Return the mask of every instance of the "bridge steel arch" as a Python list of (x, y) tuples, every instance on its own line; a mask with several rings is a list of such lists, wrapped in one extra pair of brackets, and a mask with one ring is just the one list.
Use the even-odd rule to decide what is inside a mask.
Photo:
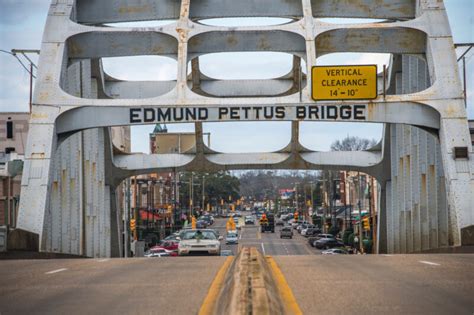
[[(174, 1), (132, 0), (52, 0), (43, 38), (25, 159), (18, 224), (19, 228), (39, 234), (40, 250), (78, 254), (97, 257), (120, 255), (120, 238), (119, 213), (115, 191), (118, 184), (128, 176), (160, 170), (307, 169), (339, 169), (358, 170), (377, 176), (382, 194), (379, 222), (379, 251), (395, 253), (412, 252), (471, 243), (474, 226), (474, 153), (471, 145), (452, 37), (443, 3), (438, 0), (377, 1), (373, 0), (306, 0), (284, 1), (230, 0)], [(311, 77), (301, 72), (303, 60), (308, 74), (317, 63), (317, 57), (336, 52), (391, 53), (391, 59), (385, 92), (378, 83), (379, 97), (370, 101), (332, 101), (316, 102), (311, 99)], [(202, 123), (209, 121), (266, 121), (271, 120), (292, 121), (292, 138), (287, 147), (274, 153), (226, 154), (213, 151), (202, 143)], [(121, 153), (111, 140), (110, 127), (161, 123), (194, 123), (196, 127), (196, 148), (185, 154), (149, 155)], [(298, 142), (299, 121), (327, 121), (376, 122), (385, 124), (383, 139), (376, 147), (365, 152), (311, 152)], [(211, 53), (261, 51), (284, 52), (293, 55), (293, 68), (287, 75), (269, 80), (220, 80), (206, 76), (200, 71), (199, 56)], [(177, 59), (177, 79), (169, 81), (133, 82), (118, 80), (104, 72), (101, 57), (155, 55)], [(203, 19), (251, 16), (288, 18), (291, 22), (279, 25), (225, 27), (202, 24)], [(142, 28), (109, 27), (105, 23), (172, 19), (168, 25)], [(385, 21), (360, 24), (331, 24), (321, 18), (378, 18)], [(455, 148), (467, 149), (467, 156), (455, 156)]]

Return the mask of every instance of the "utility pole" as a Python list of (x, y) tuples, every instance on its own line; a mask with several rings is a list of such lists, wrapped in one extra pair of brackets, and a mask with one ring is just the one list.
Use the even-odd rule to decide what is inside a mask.
[(362, 187), (361, 189), (362, 181), (360, 176), (360, 172), (357, 173), (359, 185), (358, 203), (359, 221), (359, 233), (358, 231), (359, 239), (359, 249), (362, 253), (362, 225), (361, 206), (361, 197)]
[(193, 172), (191, 172), (190, 186), (189, 193), (190, 214), (192, 217), (193, 213)]
[(203, 172), (202, 181), (202, 204), (201, 206), (203, 212), (205, 209), (205, 175)]
[(125, 192), (124, 194), (125, 198), (124, 221), (124, 257), (127, 258), (129, 257), (129, 252), (130, 252), (129, 248), (130, 242), (130, 228), (129, 224), (130, 220), (131, 198), (131, 194), (130, 190), (131, 186), (131, 181), (129, 177), (128, 179), (126, 179), (124, 188)]

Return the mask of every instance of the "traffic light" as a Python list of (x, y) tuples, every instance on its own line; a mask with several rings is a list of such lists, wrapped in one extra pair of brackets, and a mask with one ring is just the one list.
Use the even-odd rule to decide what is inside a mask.
[(362, 222), (363, 222), (363, 226), (364, 230), (370, 230), (370, 225), (369, 218), (367, 217), (365, 218), (364, 218)]
[(130, 229), (131, 231), (135, 231), (136, 229), (136, 220), (134, 219), (130, 219)]
[(294, 212), (294, 220), (297, 221), (298, 221), (299, 213), (298, 212)]
[(191, 221), (192, 229), (196, 229), (196, 218), (193, 216), (192, 215)]
[(235, 205), (233, 204), (231, 204), (231, 211), (234, 212), (235, 212)]
[(167, 210), (168, 213), (172, 213), (172, 209), (173, 209), (172, 205), (168, 205)]

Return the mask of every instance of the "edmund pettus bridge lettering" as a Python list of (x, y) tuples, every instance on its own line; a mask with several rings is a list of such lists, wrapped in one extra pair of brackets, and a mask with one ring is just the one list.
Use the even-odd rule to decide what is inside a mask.
[(299, 106), (242, 106), (220, 107), (162, 107), (140, 108), (129, 108), (129, 117), (130, 123), (136, 124), (145, 123), (171, 122), (215, 121), (242, 120), (344, 120), (366, 120), (366, 105), (362, 104), (356, 105), (321, 105)]

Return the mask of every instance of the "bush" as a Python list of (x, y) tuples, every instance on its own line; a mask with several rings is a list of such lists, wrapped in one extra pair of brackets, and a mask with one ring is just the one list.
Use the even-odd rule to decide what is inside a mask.
[(369, 254), (373, 252), (372, 251), (373, 243), (371, 239), (364, 239), (362, 244), (364, 249), (364, 252)]
[(354, 241), (355, 235), (356, 234), (352, 233), (348, 236), (348, 245), (352, 247), (353, 245), (354, 247)]
[(353, 229), (351, 228), (349, 228), (344, 231), (343, 238), (342, 237), (343, 242), (345, 245), (349, 245), (349, 237), (352, 233), (353, 235)]

